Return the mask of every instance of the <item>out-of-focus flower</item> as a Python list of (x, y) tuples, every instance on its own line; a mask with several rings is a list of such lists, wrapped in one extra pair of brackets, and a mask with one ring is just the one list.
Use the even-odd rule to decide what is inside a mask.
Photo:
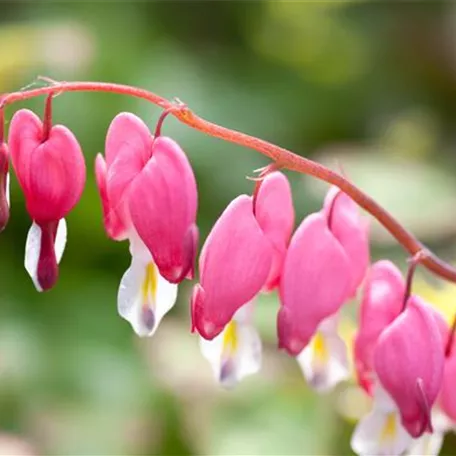
[(229, 388), (233, 387), (246, 376), (257, 373), (261, 366), (261, 340), (259, 335), (252, 322), (253, 302), (243, 306), (237, 311), (232, 319), (224, 328), (221, 333), (212, 340), (207, 340), (202, 337), (200, 339), (201, 350), (204, 356), (211, 364), (215, 377), (223, 387)]
[(375, 376), (373, 362), (373, 353), (378, 339), (383, 330), (398, 316), (402, 309), (405, 292), (405, 282), (400, 271), (391, 261), (383, 260), (373, 263), (366, 279), (359, 312), (359, 327), (354, 340), (354, 349), (355, 367), (359, 384), (371, 395)]
[(341, 381), (349, 377), (350, 372), (346, 347), (344, 340), (338, 334), (338, 316), (337, 314), (324, 320), (319, 326), (315, 334), (308, 345), (302, 350), (296, 358), (309, 385), (318, 392), (325, 392), (330, 390)]
[(406, 308), (381, 334), (374, 350), (374, 367), (380, 383), (396, 403), (401, 415), (401, 422), (412, 437), (419, 437), (425, 432), (432, 432), (432, 426), (430, 413), (441, 387), (444, 367), (444, 355), (440, 331), (433, 310), (417, 297), (411, 296), (408, 300)]
[(400, 413), (395, 403), (381, 385), (377, 383), (374, 389), (374, 398), (371, 412), (364, 416), (358, 423), (353, 433), (351, 441), (351, 447), (356, 454), (364, 456), (373, 455), (382, 455), (387, 456), (400, 455), (408, 448), (412, 441), (412, 438), (401, 423), (401, 418)]

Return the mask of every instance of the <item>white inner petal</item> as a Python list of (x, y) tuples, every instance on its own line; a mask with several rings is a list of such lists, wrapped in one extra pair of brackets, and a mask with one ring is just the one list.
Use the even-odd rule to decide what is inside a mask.
[[(413, 440), (401, 423), (400, 415), (398, 409), (390, 407), (390, 399), (387, 395), (378, 390), (374, 397), (373, 407), (372, 411), (361, 419), (358, 423), (353, 433), (351, 441), (351, 446), (354, 452), (359, 455), (382, 455), (389, 456), (400, 455), (409, 447)], [(382, 389), (378, 385), (377, 390)]]
[(25, 254), (25, 258), (24, 265), (26, 270), (32, 279), (36, 289), (41, 292), (42, 289), (38, 281), (37, 274), (37, 270), (40, 253), (41, 245), (41, 229), (34, 221), (31, 227), (28, 232), (26, 242)]
[(142, 250), (138, 249), (138, 245), (132, 246), (131, 244), (130, 251), (134, 253), (130, 266), (122, 278), (118, 292), (118, 311), (121, 317), (129, 321), (135, 332), (141, 337), (153, 335), (163, 317), (173, 306), (177, 297), (177, 285), (170, 283), (159, 274), (158, 269), (154, 263), (150, 254), (146, 248)]
[(320, 327), (310, 342), (296, 358), (300, 366), (306, 380), (313, 389), (319, 392), (326, 392), (332, 389), (340, 382), (348, 378), (350, 374), (346, 345), (336, 332), (337, 328), (334, 324), (333, 317), (331, 317), (329, 322), (325, 320)]
[(405, 454), (411, 456), (437, 456), (439, 453), (443, 444), (444, 436), (443, 432), (434, 431), (432, 434), (426, 433), (417, 439), (413, 439), (413, 441), (407, 450)]
[[(42, 289), (38, 281), (37, 273), (39, 258), (40, 256), (42, 231), (39, 225), (33, 222), (26, 239), (25, 258), (24, 265), (26, 270), (30, 276), (37, 290), (41, 292)], [(67, 236), (67, 227), (65, 219), (59, 219), (54, 246), (57, 263), (60, 263), (65, 248)]]
[(253, 304), (250, 303), (240, 308), (231, 321), (217, 337), (209, 341), (200, 336), (200, 347), (203, 355), (209, 362), (211, 366), (215, 377), (220, 384), (226, 388), (232, 388), (241, 380), (247, 376), (258, 372), (261, 366), (261, 341), (258, 333), (254, 327), (250, 324), (252, 308)]
[(66, 244), (67, 238), (67, 227), (66, 220), (63, 218), (59, 220), (54, 245), (57, 264), (59, 264), (62, 258)]

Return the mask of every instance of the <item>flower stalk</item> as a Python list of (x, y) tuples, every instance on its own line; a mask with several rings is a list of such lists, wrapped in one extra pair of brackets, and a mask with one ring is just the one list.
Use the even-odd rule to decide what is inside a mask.
[(362, 208), (375, 218), (398, 242), (410, 255), (414, 255), (421, 251), (427, 252), (420, 263), (436, 275), (451, 282), (456, 282), (456, 269), (428, 250), (386, 210), (368, 195), (340, 174), (318, 163), (294, 153), (286, 149), (250, 135), (221, 126), (206, 120), (196, 115), (185, 105), (180, 106), (152, 92), (132, 86), (111, 83), (97, 82), (56, 82), (48, 86), (5, 94), (0, 99), (0, 114), (7, 105), (39, 96), (59, 94), (65, 92), (104, 92), (137, 97), (153, 103), (173, 115), (176, 119), (194, 129), (211, 136), (255, 150), (260, 153), (279, 163), (281, 168), (307, 174), (338, 187), (355, 201)]

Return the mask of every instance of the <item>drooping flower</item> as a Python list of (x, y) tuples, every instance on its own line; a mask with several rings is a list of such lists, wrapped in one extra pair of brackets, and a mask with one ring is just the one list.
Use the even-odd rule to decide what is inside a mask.
[[(195, 327), (201, 335), (201, 345), (204, 356), (210, 361), (217, 379), (226, 387), (232, 387), (242, 378), (259, 370), (261, 362), (261, 341), (257, 332), (252, 323), (253, 299), (261, 291), (271, 291), (279, 282), (284, 258), (294, 222), (294, 213), (290, 186), (285, 176), (279, 172), (272, 172), (264, 177), (254, 198), (242, 196), (231, 203), (217, 222), (204, 245), (200, 259), (201, 285), (196, 286), (192, 307), (193, 320)], [(218, 330), (218, 335), (211, 337)]]
[(354, 452), (361, 456), (381, 455), (386, 456), (394, 456), (402, 454), (412, 443), (412, 438), (402, 424), (400, 414), (396, 404), (377, 381), (373, 390), (373, 399), (372, 410), (359, 421), (352, 435), (351, 442), (351, 446)]
[(0, 232), (5, 228), (9, 219), (10, 208), (9, 185), (9, 156), (8, 147), (6, 143), (0, 143)]
[(66, 225), (64, 217), (72, 210), (79, 200), (85, 184), (86, 172), (83, 154), (77, 140), (69, 129), (61, 125), (52, 126), (46, 134), (42, 121), (32, 112), (25, 109), (15, 112), (11, 122), (9, 134), (9, 141), (12, 163), (25, 197), (27, 210), (33, 220), (33, 224), (27, 236), (25, 266), (39, 292), (51, 288), (56, 282), (58, 275), (58, 266), (66, 243)]
[(379, 336), (388, 325), (392, 323), (402, 310), (405, 293), (405, 282), (400, 271), (391, 261), (381, 260), (372, 265), (366, 279), (359, 312), (359, 328), (354, 340), (354, 349), (355, 367), (359, 384), (371, 395), (375, 376), (373, 361), (373, 352)]
[(327, 218), (322, 212), (309, 215), (303, 221), (292, 237), (284, 263), (280, 287), (281, 307), (278, 316), (278, 327), (279, 347), (286, 349), (290, 355), (297, 356), (307, 345), (323, 320), (337, 313), (348, 296), (351, 284), (350, 261), (345, 251), (328, 227)]
[(255, 297), (264, 286), (270, 273), (273, 257), (273, 247), (259, 225), (253, 212), (252, 198), (246, 195), (241, 195), (232, 201), (225, 210), (215, 224), (204, 245), (199, 259), (200, 283), (195, 286), (192, 298), (192, 324), (202, 337), (211, 340), (221, 333), (226, 325), (230, 322), (237, 310)]
[(440, 330), (435, 314), (420, 298), (413, 295), (408, 299), (406, 309), (381, 333), (374, 350), (374, 368), (382, 387), (386, 390), (396, 404), (400, 412), (402, 423), (412, 437), (419, 437), (425, 432), (432, 432), (432, 426), (430, 413), (441, 387), (444, 367), (444, 355)]
[(357, 205), (344, 193), (336, 187), (331, 187), (326, 197), (322, 211), (305, 218), (293, 237), (285, 260), (280, 291), (282, 304), (278, 318), (279, 345), (296, 357), (309, 384), (319, 391), (327, 391), (340, 381), (348, 377), (349, 369), (345, 344), (337, 332), (338, 311), (348, 299), (354, 297), (365, 276), (369, 261), (368, 229), (366, 222), (361, 218)]
[(106, 139), (106, 162), (100, 154), (96, 159), (96, 177), (102, 203), (104, 224), (108, 236), (116, 240), (130, 239), (131, 266), (123, 276), (118, 293), (118, 310), (121, 316), (129, 321), (137, 334), (141, 336), (152, 335), (164, 314), (173, 306), (177, 295), (177, 284), (187, 277), (192, 277), (198, 233), (196, 225), (197, 199), (196, 181), (190, 164), (185, 154), (176, 142), (169, 138), (161, 136), (154, 138), (143, 121), (131, 113), (121, 113), (111, 122)]

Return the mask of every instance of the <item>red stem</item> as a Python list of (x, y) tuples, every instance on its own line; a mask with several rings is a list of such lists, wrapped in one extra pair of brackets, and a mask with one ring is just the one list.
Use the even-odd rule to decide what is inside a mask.
[(162, 127), (165, 119), (175, 110), (180, 109), (178, 106), (172, 106), (174, 107), (167, 108), (162, 112), (157, 122), (154, 135), (154, 139), (158, 138), (161, 134)]
[(451, 356), (453, 345), (455, 335), (456, 327), (456, 315), (454, 315), (452, 323), (448, 337), (445, 349), (445, 357), (447, 358)]
[(153, 103), (166, 110), (171, 109), (170, 113), (180, 121), (190, 127), (214, 137), (246, 147), (253, 149), (265, 155), (282, 167), (291, 170), (310, 175), (328, 183), (336, 186), (346, 193), (360, 206), (380, 222), (395, 238), (409, 254), (414, 255), (421, 251), (427, 252), (420, 263), (438, 276), (456, 283), (456, 269), (429, 251), (388, 212), (370, 197), (340, 174), (331, 170), (320, 164), (295, 154), (288, 150), (255, 137), (214, 124), (199, 117), (185, 106), (177, 106), (164, 98), (143, 89), (125, 85), (96, 82), (63, 82), (35, 89), (16, 92), (5, 95), (0, 99), (0, 111), (4, 106), (38, 96), (67, 92), (79, 92), (84, 91), (116, 93), (141, 98)]
[(43, 133), (41, 141), (44, 142), (48, 140), (52, 127), (52, 101), (54, 94), (53, 95), (52, 93), (48, 95), (46, 99), (43, 120)]
[(409, 260), (409, 266), (406, 279), (406, 286), (403, 300), (402, 313), (406, 308), (407, 302), (411, 294), (414, 274), (417, 266), (423, 260), (424, 256), (424, 252), (420, 251), (414, 255), (414, 257)]

